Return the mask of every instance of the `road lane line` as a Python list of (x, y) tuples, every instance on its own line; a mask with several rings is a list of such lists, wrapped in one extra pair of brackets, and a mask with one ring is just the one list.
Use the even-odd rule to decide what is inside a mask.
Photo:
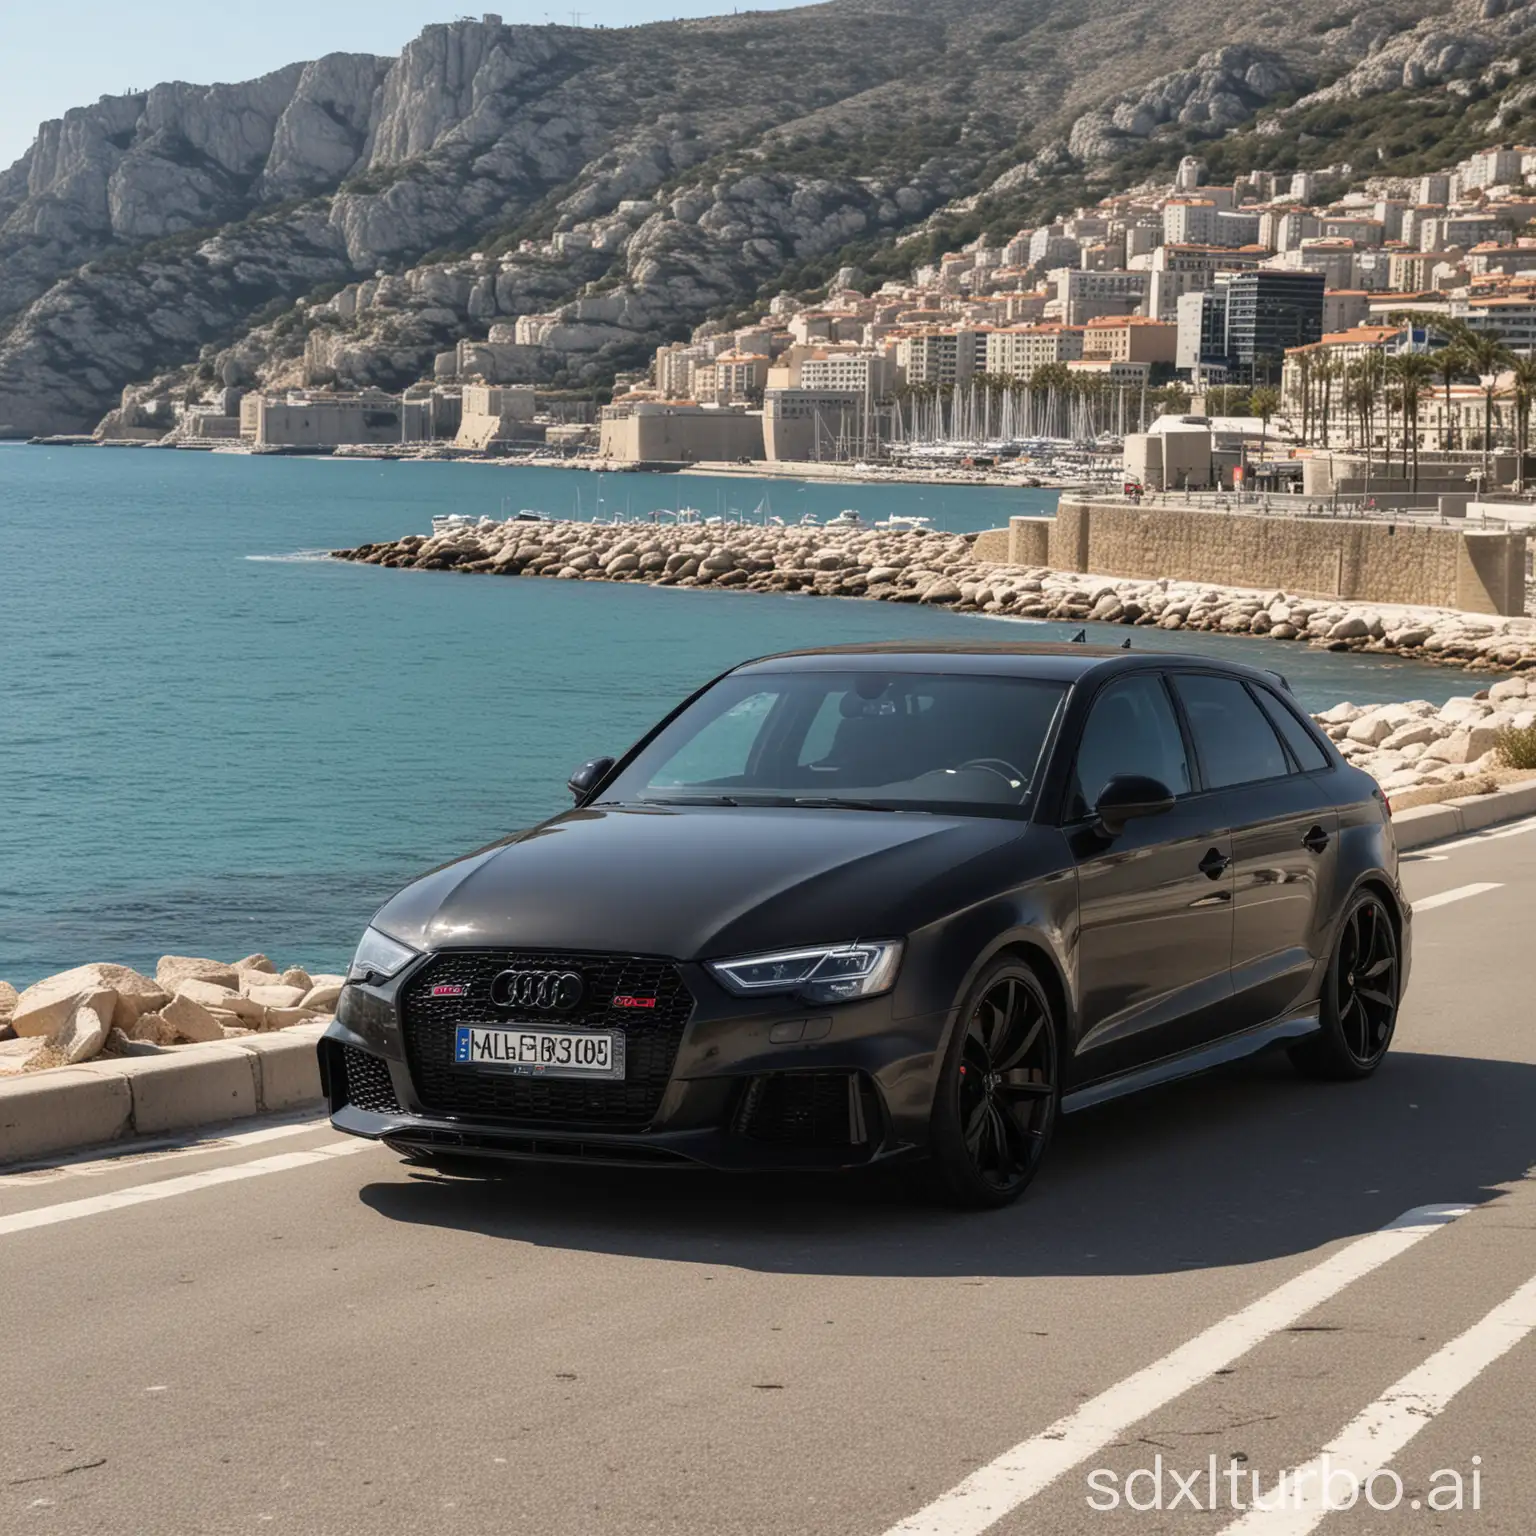
[(1128, 1428), (1211, 1377), (1273, 1335), (1290, 1326), (1351, 1284), (1402, 1254), (1425, 1237), (1473, 1208), (1465, 1205), (1435, 1205), (1411, 1209), (1381, 1229), (1356, 1240), (1084, 1404), (1037, 1435), (1013, 1447), (918, 1512), (890, 1528), (884, 1536), (978, 1536), (1072, 1468), (1124, 1434)]
[(1502, 882), (1476, 882), (1415, 901), (1412, 905), (1412, 911), (1416, 915), (1471, 897), (1502, 888)]
[[(1224, 1528), (1220, 1536), (1308, 1536), (1331, 1512), (1324, 1500), (1326, 1492), (1340, 1499), (1344, 1488), (1332, 1482), (1331, 1474), (1349, 1472), (1362, 1489), (1375, 1471), (1382, 1469), (1462, 1390), (1536, 1329), (1536, 1281), (1534, 1277), (1472, 1326), (1394, 1384), (1341, 1431), (1314, 1460), (1285, 1474), (1280, 1487), (1262, 1495), (1270, 1507), (1254, 1508)], [(1323, 1477), (1330, 1476), (1331, 1489), (1324, 1490)]]
[(288, 1116), (247, 1130), (201, 1131), (186, 1136), (150, 1137), (124, 1142), (110, 1148), (96, 1147), (77, 1154), (64, 1154), (56, 1160), (44, 1160), (0, 1167), (0, 1195), (12, 1188), (27, 1188), (64, 1177), (98, 1176), (142, 1163), (158, 1164), (169, 1159), (212, 1152), (240, 1150), (245, 1147), (301, 1135), (329, 1127), (328, 1116), (307, 1115), (298, 1121)]
[(201, 1170), (171, 1179), (110, 1191), (104, 1194), (0, 1216), (0, 1237), (199, 1191), (212, 1187), (308, 1166), (369, 1149), (376, 1144), (358, 1139), (332, 1142), (312, 1150), (289, 1152), (247, 1162)]

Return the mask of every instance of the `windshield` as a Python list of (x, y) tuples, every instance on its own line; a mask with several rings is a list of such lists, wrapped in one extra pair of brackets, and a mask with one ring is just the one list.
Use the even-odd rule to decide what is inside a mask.
[(994, 810), (1024, 806), (1047, 735), (1066, 690), (1063, 685), (1025, 678), (945, 674), (798, 671), (731, 675), (709, 690), (659, 733), (603, 793), (604, 802), (812, 805), (874, 809)]

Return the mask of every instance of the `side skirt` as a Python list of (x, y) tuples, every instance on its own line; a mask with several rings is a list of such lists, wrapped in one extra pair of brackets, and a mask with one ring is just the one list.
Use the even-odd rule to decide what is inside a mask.
[(1188, 1077), (1258, 1053), (1274, 1045), (1298, 1039), (1318, 1032), (1321, 1027), (1318, 1013), (1314, 1011), (1265, 1024), (1227, 1038), (1094, 1083), (1062, 1096), (1061, 1113), (1071, 1113), (1164, 1083)]

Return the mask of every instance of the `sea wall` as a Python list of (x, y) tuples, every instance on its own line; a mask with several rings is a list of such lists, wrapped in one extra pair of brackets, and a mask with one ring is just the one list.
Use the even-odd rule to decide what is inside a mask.
[(1523, 615), (1487, 615), (1440, 606), (1367, 604), (1299, 594), (1291, 582), (1248, 588), (1169, 576), (1129, 578), (1013, 563), (1002, 556), (1058, 540), (1049, 520), (1021, 519), (1009, 530), (969, 536), (850, 527), (800, 527), (492, 521), (334, 551), (335, 558), (394, 568), (574, 580), (618, 581), (920, 603), (1008, 617), (1103, 622), (1296, 639), (1335, 650), (1389, 652), (1487, 670), (1513, 671), (1536, 666), (1536, 621)]
[(1282, 587), (1297, 594), (1377, 603), (1428, 605), (1470, 612), (1512, 615), (1524, 613), (1526, 535), (1364, 519), (1299, 518), (1064, 498), (1050, 534), (1049, 565), (1059, 570), (1143, 578), (1164, 577), (1256, 588)]

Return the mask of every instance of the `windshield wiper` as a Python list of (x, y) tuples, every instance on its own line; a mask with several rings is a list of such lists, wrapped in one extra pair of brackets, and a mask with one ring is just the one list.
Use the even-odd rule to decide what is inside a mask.
[(647, 797), (636, 802), (641, 805), (686, 806), (714, 806), (737, 807), (742, 803), (726, 795), (713, 795), (673, 798)]
[(795, 797), (790, 803), (795, 807), (895, 812), (898, 808), (890, 804), (866, 800), (825, 797)]

